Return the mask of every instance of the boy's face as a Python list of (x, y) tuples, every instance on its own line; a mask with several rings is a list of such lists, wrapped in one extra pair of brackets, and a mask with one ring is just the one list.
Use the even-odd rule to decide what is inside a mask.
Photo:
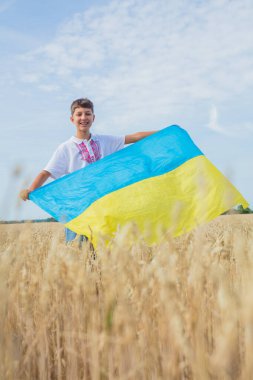
[(92, 110), (88, 108), (87, 108), (80, 107), (76, 108), (73, 114), (70, 118), (71, 122), (76, 126), (77, 130), (78, 131), (82, 133), (87, 133), (92, 125), (95, 118), (95, 116), (92, 111)]

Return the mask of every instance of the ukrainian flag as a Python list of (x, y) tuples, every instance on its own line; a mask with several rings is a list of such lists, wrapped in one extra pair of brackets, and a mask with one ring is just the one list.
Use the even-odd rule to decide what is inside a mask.
[(204, 155), (193, 142), (185, 130), (174, 124), (130, 146), (88, 166), (31, 192), (29, 198), (57, 220), (63, 223), (68, 228), (79, 234), (85, 235), (96, 245), (99, 235), (111, 239), (120, 227), (133, 222), (149, 243), (158, 242), (161, 236), (161, 231), (165, 232), (169, 231), (175, 236), (186, 232), (201, 224), (211, 220), (238, 204), (248, 207), (248, 203), (229, 181)]

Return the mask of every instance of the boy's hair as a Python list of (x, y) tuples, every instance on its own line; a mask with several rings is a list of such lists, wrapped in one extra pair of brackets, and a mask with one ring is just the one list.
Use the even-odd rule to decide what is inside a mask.
[(79, 107), (91, 109), (92, 113), (94, 113), (94, 106), (92, 102), (92, 101), (87, 98), (81, 98), (73, 101), (71, 105), (71, 115), (73, 115), (76, 108), (80, 108)]

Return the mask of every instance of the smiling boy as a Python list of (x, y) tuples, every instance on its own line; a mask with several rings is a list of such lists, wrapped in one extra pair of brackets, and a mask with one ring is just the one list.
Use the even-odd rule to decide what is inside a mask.
[[(140, 132), (123, 136), (101, 135), (91, 133), (90, 130), (95, 119), (93, 102), (86, 98), (81, 98), (72, 102), (71, 107), (71, 113), (70, 120), (74, 125), (76, 129), (75, 137), (73, 136), (57, 148), (50, 160), (45, 167), (36, 177), (28, 189), (21, 191), (20, 196), (25, 202), (29, 197), (29, 193), (34, 190), (43, 185), (49, 177), (56, 179), (80, 169), (96, 161), (123, 148), (125, 144), (133, 143), (138, 141), (149, 135), (153, 134), (156, 131)], [(66, 232), (66, 241), (74, 240), (76, 234), (68, 230)]]

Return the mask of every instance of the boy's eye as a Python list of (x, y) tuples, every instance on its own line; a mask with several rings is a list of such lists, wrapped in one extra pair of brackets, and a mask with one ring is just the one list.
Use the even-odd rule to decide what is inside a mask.
[[(80, 112), (76, 113), (76, 115), (77, 117), (81, 117), (83, 114), (82, 112)], [(84, 113), (85, 116), (90, 116), (93, 114), (91, 112), (88, 112)]]

